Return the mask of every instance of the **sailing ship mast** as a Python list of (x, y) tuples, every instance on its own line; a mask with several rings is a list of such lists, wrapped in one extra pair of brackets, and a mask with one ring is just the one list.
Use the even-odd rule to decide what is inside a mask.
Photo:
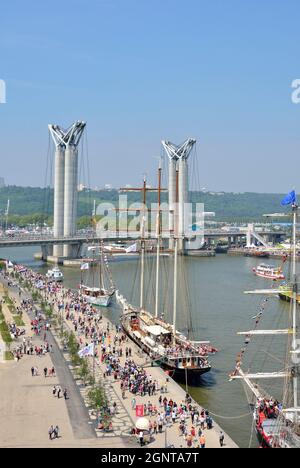
[(143, 208), (142, 212), (141, 229), (141, 275), (140, 296), (140, 309), (143, 310), (144, 308), (144, 290), (145, 282), (144, 278), (145, 274), (145, 253), (146, 247), (145, 236), (146, 208), (146, 198), (147, 188), (146, 177), (144, 177), (143, 188)]
[(159, 164), (158, 175), (158, 203), (157, 224), (156, 229), (157, 241), (157, 245), (156, 268), (156, 283), (155, 304), (155, 317), (158, 318), (159, 300), (159, 290), (160, 268), (160, 253), (161, 231), (161, 185), (162, 173), (161, 160)]
[[(298, 207), (295, 203), (293, 206), (293, 249), (292, 272), (293, 287), (292, 304), (293, 323), (292, 326), (293, 333), (292, 352), (292, 360), (297, 357), (299, 353), (297, 339), (297, 326), (298, 322), (297, 317), (297, 302), (298, 286), (297, 282), (296, 261), (296, 235), (297, 217), (297, 213)], [(294, 421), (296, 427), (298, 424), (298, 410), (299, 412), (298, 403), (298, 369), (295, 369), (293, 373), (293, 382), (294, 404), (294, 411), (295, 409), (294, 417)]]
[[(178, 290), (177, 292), (178, 286), (178, 223), (175, 224), (175, 215), (174, 217), (174, 224), (173, 228), (174, 236), (174, 283), (173, 288), (174, 286), (173, 303), (173, 323), (174, 343), (176, 340), (176, 335), (177, 313), (177, 296)], [(177, 169), (176, 174), (176, 213), (178, 209), (179, 195), (179, 173)]]

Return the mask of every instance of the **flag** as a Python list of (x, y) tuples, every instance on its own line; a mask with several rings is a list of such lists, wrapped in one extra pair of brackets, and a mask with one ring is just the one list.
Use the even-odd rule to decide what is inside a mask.
[(85, 347), (78, 352), (78, 356), (82, 358), (85, 357), (90, 356), (94, 356), (94, 343), (91, 343), (91, 344)]
[(296, 194), (294, 190), (287, 194), (286, 197), (281, 201), (281, 205), (284, 206), (294, 204), (296, 203)]
[(89, 251), (93, 251), (94, 252), (98, 249), (100, 248), (97, 246), (89, 246), (87, 250)]
[(126, 249), (126, 253), (130, 253), (137, 252), (137, 245), (136, 243), (130, 246)]
[(88, 270), (89, 268), (89, 263), (85, 263), (81, 265), (81, 270)]
[(38, 289), (42, 289), (44, 286), (44, 284), (42, 280), (38, 281), (36, 284), (36, 288)]

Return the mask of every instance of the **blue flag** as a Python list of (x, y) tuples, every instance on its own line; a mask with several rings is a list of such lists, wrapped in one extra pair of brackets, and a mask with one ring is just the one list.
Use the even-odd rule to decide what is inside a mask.
[(296, 202), (296, 194), (294, 190), (293, 190), (281, 201), (281, 205), (284, 206), (297, 203)]

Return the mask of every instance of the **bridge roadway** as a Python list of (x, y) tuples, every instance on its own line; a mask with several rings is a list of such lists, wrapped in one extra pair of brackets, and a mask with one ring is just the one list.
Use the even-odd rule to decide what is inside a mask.
[[(133, 241), (139, 238), (139, 234), (126, 231), (113, 232), (109, 231), (102, 231), (101, 234), (83, 233), (77, 233), (75, 236), (54, 238), (54, 235), (37, 235), (33, 236), (29, 235), (0, 236), (0, 248), (9, 247), (38, 246), (46, 246), (68, 244), (88, 244), (93, 242), (102, 240), (111, 243), (119, 241)], [(247, 236), (245, 232), (212, 230), (205, 230), (204, 235), (205, 239), (228, 238), (239, 238)], [(263, 236), (267, 236), (276, 240), (285, 235), (284, 231), (260, 231), (259, 234)], [(148, 232), (147, 239), (155, 239), (157, 234)]]

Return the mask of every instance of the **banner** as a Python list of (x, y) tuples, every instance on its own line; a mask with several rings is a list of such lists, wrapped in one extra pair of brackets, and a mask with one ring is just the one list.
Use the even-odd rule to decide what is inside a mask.
[(91, 343), (91, 344), (87, 346), (78, 352), (78, 356), (82, 358), (85, 357), (90, 356), (94, 356), (94, 343)]
[(144, 415), (144, 405), (137, 405), (136, 408), (136, 417), (143, 417)]

